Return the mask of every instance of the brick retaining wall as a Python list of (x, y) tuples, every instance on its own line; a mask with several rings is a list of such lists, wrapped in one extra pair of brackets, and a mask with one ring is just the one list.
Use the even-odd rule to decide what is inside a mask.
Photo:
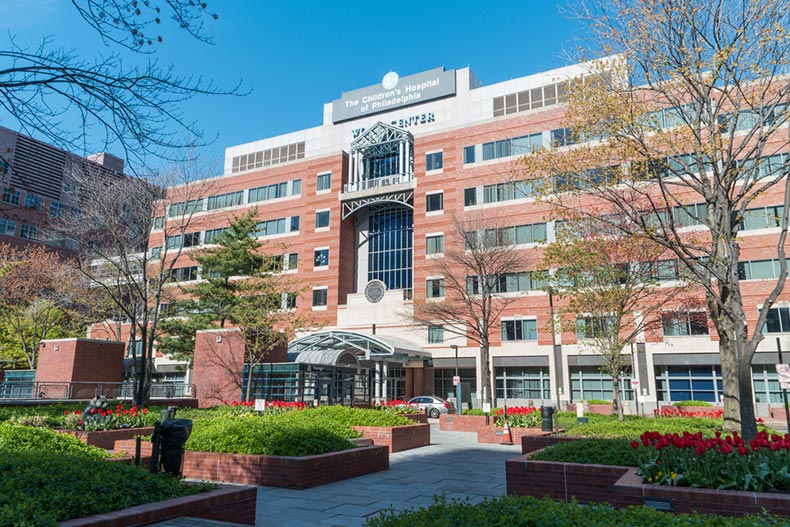
[(255, 525), (257, 489), (252, 487), (225, 486), (213, 491), (134, 507), (118, 511), (77, 519), (69, 520), (58, 524), (62, 527), (103, 527), (107, 526), (118, 527), (145, 526), (184, 516), (237, 523), (247, 525)]
[[(479, 428), (486, 426), (486, 416), (449, 414), (440, 414), (440, 430), (446, 431), (469, 432), (477, 432)], [(489, 422), (492, 426), (494, 422), (494, 416), (489, 416)]]
[(154, 427), (141, 427), (139, 428), (130, 428), (110, 430), (92, 431), (58, 430), (57, 431), (75, 436), (86, 444), (107, 450), (111, 450), (115, 448), (116, 441), (133, 439), (136, 436), (143, 436), (152, 435)]
[[(231, 454), (188, 451), (184, 452), (183, 477), (192, 479), (251, 485), (258, 485), (297, 489), (304, 489), (358, 476), (389, 469), (389, 455), (388, 448), (383, 446), (368, 446), (320, 455), (299, 457)], [(134, 455), (134, 440), (116, 442), (116, 451)], [(151, 442), (142, 442), (141, 449), (143, 459), (151, 459)]]
[(746, 514), (757, 514), (763, 511), (782, 516), (790, 516), (790, 493), (765, 493), (719, 490), (644, 484), (641, 477), (636, 475), (636, 468), (540, 461), (532, 461), (527, 454), (506, 462), (507, 494), (526, 495), (540, 498), (546, 496), (559, 501), (569, 501), (574, 498), (581, 503), (608, 503), (618, 508), (643, 504), (646, 499), (671, 504), (673, 512), (694, 512), (738, 516)]
[(430, 445), (430, 424), (415, 424), (411, 425), (388, 427), (376, 427), (356, 426), (350, 427), (362, 433), (363, 437), (371, 439), (374, 445), (386, 446), (391, 453)]

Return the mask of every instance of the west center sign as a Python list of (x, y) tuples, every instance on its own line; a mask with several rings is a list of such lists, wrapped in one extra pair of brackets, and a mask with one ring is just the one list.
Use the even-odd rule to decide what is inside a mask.
[(332, 118), (333, 123), (341, 122), (420, 103), (455, 94), (456, 90), (456, 81), (455, 70), (445, 71), (443, 67), (400, 78), (395, 72), (390, 72), (384, 76), (381, 84), (355, 90), (348, 92), (344, 92), (341, 98), (333, 101)]

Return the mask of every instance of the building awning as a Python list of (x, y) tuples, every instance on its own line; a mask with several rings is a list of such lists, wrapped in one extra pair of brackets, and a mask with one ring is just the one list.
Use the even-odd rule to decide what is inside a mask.
[(354, 331), (340, 330), (327, 330), (310, 334), (294, 340), (288, 344), (288, 354), (300, 354), (309, 352), (335, 350), (352, 352), (359, 360), (391, 360), (402, 361), (415, 359), (430, 358), (430, 354), (421, 347), (408, 340), (397, 337), (381, 335), (371, 335)]
[(356, 355), (347, 350), (337, 349), (312, 349), (300, 352), (288, 353), (288, 361), (290, 362), (317, 365), (335, 366), (358, 367), (359, 365)]

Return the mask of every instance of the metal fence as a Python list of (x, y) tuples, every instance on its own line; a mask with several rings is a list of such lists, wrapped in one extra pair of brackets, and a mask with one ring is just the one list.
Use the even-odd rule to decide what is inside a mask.
[[(53, 382), (18, 381), (2, 381), (0, 385), (0, 399), (91, 399), (99, 395), (104, 395), (112, 399), (133, 399), (134, 387), (132, 382), (114, 383), (80, 382), (63, 383)], [(194, 385), (190, 384), (173, 382), (160, 382), (151, 384), (150, 399), (190, 398), (194, 396)]]

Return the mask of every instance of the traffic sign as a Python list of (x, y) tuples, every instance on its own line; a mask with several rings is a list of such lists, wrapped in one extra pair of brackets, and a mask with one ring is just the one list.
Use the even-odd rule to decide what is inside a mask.
[(640, 384), (638, 379), (632, 379), (631, 382), (631, 386), (635, 389), (639, 387), (639, 383)]
[(456, 386), (460, 383), (460, 376), (453, 376), (453, 385)]

